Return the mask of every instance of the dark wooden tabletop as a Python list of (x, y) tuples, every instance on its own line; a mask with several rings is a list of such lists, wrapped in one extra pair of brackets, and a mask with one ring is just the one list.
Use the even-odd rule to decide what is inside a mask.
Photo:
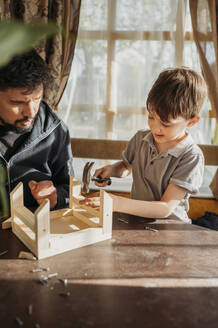
[[(113, 236), (111, 240), (106, 241), (58, 255), (40, 261), (18, 259), (18, 255), (21, 250), (29, 251), (10, 230), (0, 230), (0, 253), (8, 251), (0, 257), (0, 327), (56, 327), (61, 328), (76, 327), (132, 327), (181, 327), (185, 328), (218, 327), (218, 232), (204, 228), (175, 221), (162, 219), (156, 220), (143, 219), (122, 214), (115, 213), (113, 221)], [(54, 273), (59, 274), (45, 281), (47, 276)], [(31, 272), (36, 269), (45, 269), (40, 272)], [(145, 229), (149, 227), (158, 231)]]

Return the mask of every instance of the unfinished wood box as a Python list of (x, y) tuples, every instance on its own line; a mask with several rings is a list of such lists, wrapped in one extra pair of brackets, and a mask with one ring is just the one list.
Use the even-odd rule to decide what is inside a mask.
[(34, 213), (25, 207), (23, 201), (23, 185), (21, 181), (13, 190), (10, 195), (11, 208), (12, 230), (15, 235), (25, 244), (38, 259), (44, 258), (81, 247), (103, 241), (111, 238), (112, 234), (112, 198), (103, 190), (100, 191), (100, 209), (95, 209), (79, 203), (80, 199), (82, 199), (80, 182), (70, 176), (70, 199), (69, 208), (54, 211), (50, 211), (49, 205), (49, 201), (45, 200)]

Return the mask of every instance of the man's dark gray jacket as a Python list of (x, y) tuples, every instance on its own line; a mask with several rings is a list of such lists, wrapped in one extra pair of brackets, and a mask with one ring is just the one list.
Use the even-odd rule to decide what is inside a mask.
[(36, 120), (35, 121), (34, 126), (30, 134), (24, 143), (10, 159), (7, 163), (1, 154), (1, 160), (7, 171), (7, 177), (6, 188), (9, 193), (21, 180), (24, 185), (24, 204), (28, 207), (34, 207), (38, 206), (29, 189), (28, 184), (29, 180), (34, 180), (38, 182), (44, 180), (51, 180), (56, 188), (57, 190), (58, 200), (55, 209), (66, 207), (69, 203), (69, 175), (73, 175), (71, 146), (69, 133), (68, 129), (61, 119), (53, 112), (45, 102), (41, 102)]

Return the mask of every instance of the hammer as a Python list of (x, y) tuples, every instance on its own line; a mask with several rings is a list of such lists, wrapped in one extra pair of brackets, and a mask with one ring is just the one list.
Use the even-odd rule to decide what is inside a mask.
[(105, 181), (108, 181), (108, 185), (110, 185), (112, 183), (110, 178), (103, 178), (100, 176), (95, 177), (91, 177), (91, 170), (94, 164), (94, 162), (87, 162), (84, 167), (83, 171), (82, 182), (82, 194), (85, 194), (89, 193), (89, 187), (90, 181), (95, 181), (99, 183), (101, 183)]

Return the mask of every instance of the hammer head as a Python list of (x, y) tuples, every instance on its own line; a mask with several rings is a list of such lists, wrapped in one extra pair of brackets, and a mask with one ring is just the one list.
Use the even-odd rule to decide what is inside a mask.
[(87, 194), (89, 191), (89, 186), (91, 179), (91, 170), (94, 164), (94, 162), (87, 162), (84, 167), (83, 171), (82, 182), (82, 188), (81, 190), (82, 194)]

